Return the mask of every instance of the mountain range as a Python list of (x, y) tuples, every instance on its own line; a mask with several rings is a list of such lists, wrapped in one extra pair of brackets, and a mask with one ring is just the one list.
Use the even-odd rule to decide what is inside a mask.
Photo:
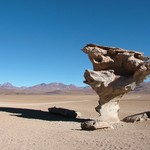
[(135, 88), (135, 90), (130, 93), (141, 94), (150, 94), (150, 82), (144, 82), (142, 83), (138, 86)]
[(36, 85), (28, 87), (17, 87), (8, 82), (7, 82), (3, 84), (0, 84), (0, 94), (17, 94), (15, 95), (24, 94), (48, 94), (46, 95), (51, 94), (92, 94), (94, 93), (89, 86), (81, 87), (77, 86), (72, 84), (68, 85), (61, 83), (56, 83), (56, 82), (45, 84), (47, 83), (43, 83)]
[[(18, 95), (25, 94), (41, 94), (45, 95), (56, 94), (84, 94), (86, 95), (91, 94), (95, 94), (95, 93), (89, 86), (81, 87), (77, 86), (72, 84), (68, 85), (61, 83), (56, 83), (56, 82), (45, 84), (47, 83), (43, 83), (36, 85), (28, 87), (17, 87), (8, 82), (7, 82), (3, 84), (0, 84), (0, 94), (7, 94), (9, 95), (14, 94)], [(150, 94), (150, 82), (144, 82), (133, 91), (131, 93)]]

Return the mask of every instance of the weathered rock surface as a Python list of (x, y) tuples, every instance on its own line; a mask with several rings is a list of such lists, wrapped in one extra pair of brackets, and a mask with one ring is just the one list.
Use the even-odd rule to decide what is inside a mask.
[(93, 70), (95, 71), (90, 70), (86, 70), (84, 75), (85, 79), (85, 81), (84, 82), (92, 87), (94, 91), (98, 94), (99, 98), (99, 105), (95, 108), (96, 110), (100, 115), (99, 121), (103, 121), (109, 123), (115, 123), (119, 122), (118, 112), (120, 108), (118, 103), (122, 96), (132, 90), (144, 80), (150, 73), (150, 62), (147, 62), (149, 58), (143, 55), (144, 54), (139, 52), (128, 50), (126, 50), (119, 48), (100, 46), (92, 44), (89, 44), (83, 48), (83, 52), (85, 52), (89, 57), (89, 58), (93, 65)]
[(48, 108), (48, 111), (51, 113), (63, 116), (63, 117), (72, 118), (80, 118), (81, 117), (81, 113), (74, 110), (66, 109), (67, 108), (62, 108), (50, 107), (52, 108)]
[(143, 112), (138, 114), (132, 115), (124, 118), (123, 121), (128, 122), (134, 122), (132, 123), (136, 122), (140, 122), (150, 120), (150, 111), (146, 111), (148, 112)]

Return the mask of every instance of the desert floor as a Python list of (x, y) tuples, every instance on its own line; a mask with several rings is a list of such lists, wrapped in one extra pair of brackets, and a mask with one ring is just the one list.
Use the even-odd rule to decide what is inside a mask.
[[(121, 121), (118, 125), (116, 125), (114, 130), (106, 130), (106, 129), (91, 131), (87, 131), (81, 130), (80, 123), (85, 120), (88, 119), (98, 118), (98, 114), (94, 109), (98, 102), (98, 97), (95, 95), (23, 95), (0, 95), (0, 150), (85, 150), (128, 150), (150, 150), (150, 121), (143, 122), (139, 123), (125, 123)], [(123, 98), (120, 102), (120, 106), (121, 108), (119, 113), (120, 119), (122, 119), (127, 116), (146, 111), (150, 111), (150, 95), (128, 95)], [(48, 108), (53, 106), (76, 110), (82, 113), (82, 118), (78, 119), (69, 119), (50, 114), (48, 112)]]

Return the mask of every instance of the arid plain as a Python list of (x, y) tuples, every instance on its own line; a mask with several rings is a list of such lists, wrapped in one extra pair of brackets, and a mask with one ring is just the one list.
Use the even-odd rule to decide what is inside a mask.
[[(95, 107), (98, 103), (98, 96), (94, 95), (0, 95), (0, 121), (1, 119), (0, 128), (0, 149), (3, 150), (58, 150), (62, 149), (69, 150), (79, 150), (83, 149), (90, 150), (121, 150), (119, 149), (128, 150), (150, 150), (150, 121), (143, 122), (139, 123), (125, 123), (121, 121), (120, 123), (114, 126), (115, 130), (108, 130), (104, 129), (92, 131), (87, 131), (81, 130), (80, 124), (87, 119), (93, 119), (98, 118), (99, 114), (95, 111)], [(127, 116), (146, 111), (150, 111), (150, 94), (131, 94), (124, 96), (120, 102), (120, 108), (121, 108), (119, 113), (120, 119), (122, 119)], [(72, 109), (81, 112), (82, 117), (78, 119), (71, 119), (65, 118), (55, 115), (53, 115), (48, 112), (48, 108), (55, 106), (58, 107), (62, 107), (68, 109)]]

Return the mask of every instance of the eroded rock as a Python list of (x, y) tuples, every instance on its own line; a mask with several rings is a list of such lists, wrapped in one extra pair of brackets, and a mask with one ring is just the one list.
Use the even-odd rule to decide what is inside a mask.
[(137, 114), (126, 117), (122, 120), (125, 122), (132, 122), (132, 123), (136, 122), (140, 122), (150, 120), (150, 111), (146, 111), (148, 112), (144, 112)]
[(64, 108), (50, 107), (52, 108), (48, 108), (48, 111), (51, 113), (63, 116), (63, 117), (72, 118), (80, 118), (81, 117), (81, 113), (74, 110), (72, 110)]
[(103, 129), (107, 128), (108, 129), (113, 129), (113, 126), (106, 122), (105, 122), (98, 120), (91, 120), (93, 121), (88, 121), (81, 123), (81, 128), (84, 130), (92, 130)]
[(129, 50), (125, 50), (120, 48), (108, 47), (91, 44), (89, 44), (83, 48), (83, 52), (85, 52), (89, 57), (89, 58), (93, 65), (93, 70), (86, 70), (84, 74), (85, 80), (84, 82), (92, 87), (94, 91), (98, 94), (99, 98), (99, 105), (95, 108), (98, 113), (100, 114), (100, 118), (99, 119), (100, 121), (110, 123), (110, 124), (119, 122), (118, 112), (120, 108), (119, 107), (119, 101), (123, 95), (127, 93), (132, 90), (144, 80), (150, 73), (150, 62), (147, 62), (149, 58), (143, 55), (143, 53)]

